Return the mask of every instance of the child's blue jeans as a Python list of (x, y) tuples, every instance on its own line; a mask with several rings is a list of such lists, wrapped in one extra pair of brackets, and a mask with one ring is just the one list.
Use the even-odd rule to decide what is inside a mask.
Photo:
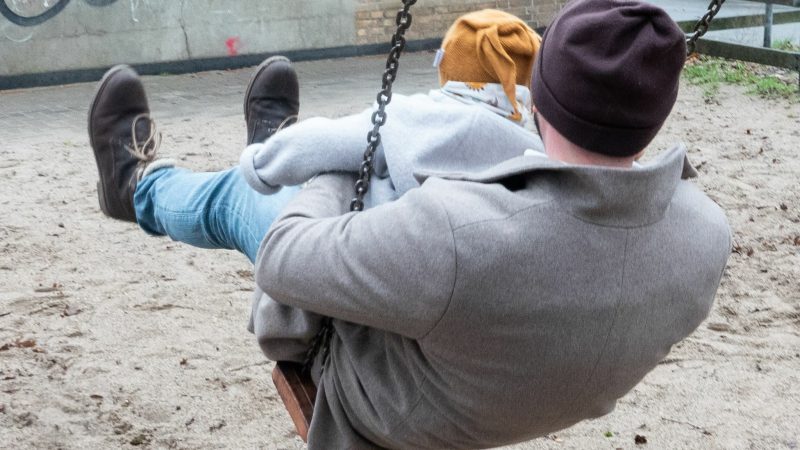
[(198, 173), (178, 168), (164, 168), (147, 175), (138, 183), (134, 197), (134, 205), (138, 223), (144, 231), (154, 235), (166, 235), (175, 240), (201, 248), (238, 250), (254, 262), (261, 242), (271, 224), (291, 198), (299, 191), (300, 187), (286, 187), (272, 195), (259, 194), (248, 186), (237, 168), (219, 172)]

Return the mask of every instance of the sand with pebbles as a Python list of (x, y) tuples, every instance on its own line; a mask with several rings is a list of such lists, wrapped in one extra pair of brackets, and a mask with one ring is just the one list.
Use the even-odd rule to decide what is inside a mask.
[[(89, 84), (0, 93), (0, 438), (0, 448), (302, 448), (268, 378), (271, 367), (245, 329), (253, 284), (252, 268), (245, 258), (233, 252), (199, 250), (161, 238), (149, 238), (132, 225), (103, 218), (95, 194), (96, 173), (85, 130), (85, 115), (93, 87)], [(800, 441), (800, 146), (800, 105), (784, 100), (768, 100), (748, 95), (740, 87), (724, 87), (715, 101), (704, 101), (700, 88), (684, 85), (676, 108), (650, 153), (684, 140), (700, 173), (697, 183), (726, 210), (734, 232), (735, 247), (710, 317), (607, 416), (513, 448), (529, 449), (608, 448), (795, 449)], [(165, 132), (164, 151), (192, 169), (221, 169), (235, 162), (245, 137), (240, 102), (248, 70), (146, 78), (156, 118)], [(370, 102), (376, 76), (338, 77), (346, 83), (331, 83), (331, 66), (345, 75), (351, 67), (365, 67), (359, 73), (378, 74), (381, 58), (299, 63), (305, 114), (334, 116), (357, 111)], [(435, 78), (427, 54), (409, 55), (401, 93), (431, 88)]]

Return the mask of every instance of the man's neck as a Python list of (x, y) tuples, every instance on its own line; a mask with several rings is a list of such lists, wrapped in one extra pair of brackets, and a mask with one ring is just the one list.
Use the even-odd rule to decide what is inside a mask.
[(550, 159), (557, 160), (568, 164), (585, 165), (590, 165), (619, 168), (631, 168), (635, 158), (633, 157), (626, 158), (610, 157), (581, 149), (570, 148), (569, 146), (545, 145), (545, 152)]
[(560, 133), (545, 120), (537, 114), (538, 126), (545, 149), (545, 152), (550, 159), (560, 161), (568, 164), (585, 165), (590, 165), (620, 168), (631, 168), (634, 162), (641, 153), (630, 157), (612, 157), (589, 151), (573, 143)]

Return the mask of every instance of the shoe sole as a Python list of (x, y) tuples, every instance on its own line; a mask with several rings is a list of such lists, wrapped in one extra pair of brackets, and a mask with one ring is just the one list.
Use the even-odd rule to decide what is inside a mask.
[(250, 96), (254, 82), (258, 77), (267, 67), (273, 63), (280, 61), (286, 62), (291, 64), (291, 61), (287, 58), (283, 56), (272, 56), (263, 61), (256, 69), (249, 81), (245, 94), (243, 105), (243, 110), (246, 124), (249, 120), (249, 117), (247, 109), (247, 101), (250, 97)]
[(95, 149), (95, 142), (94, 144), (92, 129), (94, 113), (100, 97), (111, 77), (123, 70), (131, 68), (126, 65), (117, 65), (107, 71), (102, 78), (95, 89), (93, 100), (89, 110), (88, 125), (88, 133), (90, 138), (90, 142), (98, 169), (98, 175), (100, 179), (97, 183), (98, 200), (102, 211), (106, 216), (112, 217), (107, 206), (103, 185), (102, 175), (100, 172), (99, 163)]

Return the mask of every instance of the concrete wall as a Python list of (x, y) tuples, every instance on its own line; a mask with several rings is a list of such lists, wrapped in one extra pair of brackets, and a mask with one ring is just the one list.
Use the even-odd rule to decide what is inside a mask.
[(83, 0), (71, 0), (58, 15), (36, 26), (21, 27), (12, 23), (5, 17), (0, 17), (0, 75), (110, 66), (122, 62), (133, 64), (159, 62), (308, 48), (317, 48), (355, 44), (354, 27), (354, 3), (347, 0), (292, 1), (288, 0), (120, 0), (103, 7), (92, 6)]
[[(144, 64), (226, 58), (310, 49), (355, 48), (388, 42), (394, 27), (394, 17), (401, 4), (400, 0), (42, 0), (0, 0), (0, 81), (25, 74), (36, 74), (104, 68), (119, 63)], [(471, 10), (489, 7), (502, 9), (518, 15), (535, 26), (544, 26), (566, 0), (420, 0), (413, 8), (414, 22), (408, 37), (412, 40), (439, 38), (457, 16)], [(15, 19), (12, 12), (26, 18), (46, 13), (38, 19)]]

